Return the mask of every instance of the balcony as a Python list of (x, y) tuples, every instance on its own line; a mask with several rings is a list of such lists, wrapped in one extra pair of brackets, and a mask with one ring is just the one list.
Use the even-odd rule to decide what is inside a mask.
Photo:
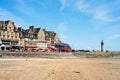
[(14, 39), (8, 38), (1, 38), (2, 41), (9, 41), (18, 42), (18, 39)]
[(50, 39), (48, 38), (44, 39), (47, 41), (50, 41)]
[(14, 34), (11, 34), (11, 36), (14, 36)]
[(30, 35), (29, 38), (32, 39), (35, 37), (32, 35)]
[(11, 39), (10, 41), (14, 42), (18, 42), (20, 40), (16, 39)]
[(5, 38), (1, 38), (2, 41), (10, 41), (12, 39)]

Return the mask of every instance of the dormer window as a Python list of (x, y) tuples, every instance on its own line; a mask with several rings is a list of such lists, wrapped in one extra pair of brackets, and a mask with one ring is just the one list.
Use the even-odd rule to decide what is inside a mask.
[(19, 34), (20, 37), (22, 37), (22, 34)]
[(4, 29), (5, 29), (5, 26), (1, 27)]
[(33, 38), (33, 35), (28, 36), (31, 38)]
[(47, 36), (48, 36), (47, 32), (46, 35)]
[(15, 28), (15, 31), (17, 31), (17, 28)]

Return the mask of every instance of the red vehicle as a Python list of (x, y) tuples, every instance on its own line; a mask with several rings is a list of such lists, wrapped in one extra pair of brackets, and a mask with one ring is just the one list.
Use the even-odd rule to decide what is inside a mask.
[(59, 50), (56, 48), (48, 47), (48, 51), (53, 51), (54, 52)]
[(55, 46), (59, 51), (64, 52), (71, 52), (72, 50), (70, 46), (68, 45), (70, 44), (63, 43), (59, 43), (61, 44), (56, 44)]

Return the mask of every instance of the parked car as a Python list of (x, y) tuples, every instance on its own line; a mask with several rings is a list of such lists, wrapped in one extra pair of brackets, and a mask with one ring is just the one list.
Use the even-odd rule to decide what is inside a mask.
[(11, 49), (11, 51), (24, 51), (24, 50), (23, 46), (12, 46)]
[(31, 50), (34, 52), (46, 52), (48, 50), (46, 49), (39, 48), (35, 48)]

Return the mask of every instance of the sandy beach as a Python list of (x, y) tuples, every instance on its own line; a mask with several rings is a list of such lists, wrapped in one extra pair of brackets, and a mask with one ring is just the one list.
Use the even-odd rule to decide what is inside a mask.
[(0, 62), (0, 80), (120, 80), (120, 75), (119, 77), (120, 71), (120, 59), (104, 58), (98, 58), (100, 59), (95, 58), (87, 59), (88, 58), (78, 59), (45, 59), (35, 58), (31, 59), (27, 58), (29, 59), (1, 59)]

